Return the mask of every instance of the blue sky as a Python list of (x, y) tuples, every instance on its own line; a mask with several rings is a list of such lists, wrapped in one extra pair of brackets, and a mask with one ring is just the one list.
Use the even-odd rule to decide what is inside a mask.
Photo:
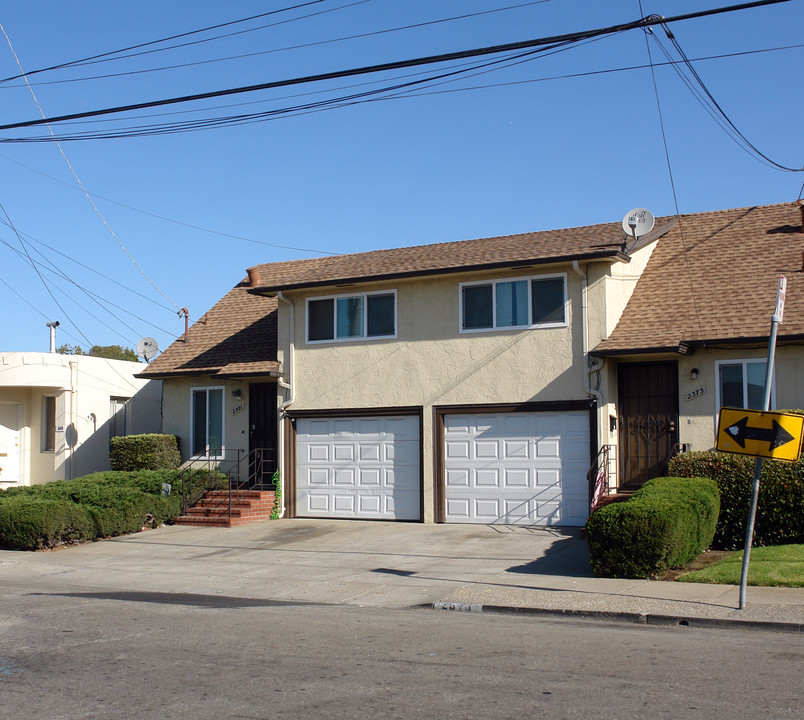
[[(55, 144), (2, 141), (43, 135), (46, 129), (0, 131), (0, 351), (47, 351), (47, 319), (60, 320), (57, 343), (135, 346), (141, 336), (152, 336), (163, 349), (184, 330), (176, 308), (187, 307), (194, 321), (258, 263), (617, 221), (632, 207), (648, 207), (657, 215), (674, 214), (675, 206), (643, 30), (634, 30), (420, 90), (414, 94), (230, 127), (161, 136), (62, 142), (62, 150), (115, 236), (106, 228), (82, 192)], [(652, 14), (670, 16), (731, 4), (727, 1), (642, 0), (589, 1), (575, 0), (328, 0), (184, 40), (198, 40), (281, 21), (290, 22), (182, 48), (29, 76), (45, 115), (51, 116), (309, 75), (614, 25)], [(729, 118), (759, 150), (783, 166), (804, 166), (801, 138), (804, 2), (792, 2), (672, 24), (675, 38)], [(25, 72), (299, 4), (305, 0), (235, 2), (140, 0), (135, 3), (30, 1), (3, 6), (0, 20)], [(660, 66), (655, 75), (679, 211), (683, 213), (797, 200), (804, 176), (770, 168), (740, 147), (717, 125), (670, 67)], [(261, 111), (387, 86), (420, 68), (141, 111), (122, 120), (52, 126), (55, 133), (197, 118), (199, 107), (214, 115)], [(0, 124), (36, 119), (39, 112), (22, 80), (0, 82)], [(16, 61), (4, 37), (0, 37), (0, 78), (18, 75)], [(338, 39), (411, 25), (418, 27), (345, 40)], [(650, 41), (653, 62), (666, 61), (657, 42)], [(662, 29), (654, 29), (659, 41), (677, 58)]]

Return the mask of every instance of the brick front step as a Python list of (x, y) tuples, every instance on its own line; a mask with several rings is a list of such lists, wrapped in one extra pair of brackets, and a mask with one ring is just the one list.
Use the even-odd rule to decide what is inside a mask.
[[(228, 527), (262, 521), (270, 519), (274, 506), (274, 491), (239, 490), (235, 491), (219, 490), (209, 492), (193, 507), (188, 509), (185, 515), (181, 516), (175, 521), (177, 525), (191, 525), (209, 527)], [(228, 507), (231, 496), (231, 513)]]

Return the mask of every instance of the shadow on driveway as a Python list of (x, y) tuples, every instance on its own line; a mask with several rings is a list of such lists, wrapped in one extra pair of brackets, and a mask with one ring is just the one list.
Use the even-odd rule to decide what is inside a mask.
[(571, 577), (588, 578), (594, 577), (592, 572), (587, 544), (580, 536), (580, 530), (571, 536), (558, 539), (546, 549), (543, 556), (524, 564), (508, 568), (507, 572), (537, 575), (550, 575)]

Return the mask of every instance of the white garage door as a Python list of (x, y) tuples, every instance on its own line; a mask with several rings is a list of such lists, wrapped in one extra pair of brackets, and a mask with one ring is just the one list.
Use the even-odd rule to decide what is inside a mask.
[(328, 418), (317, 419), (299, 418), (296, 426), (297, 458), (296, 469), (297, 515), (301, 517), (321, 517), (402, 520), (420, 520), (419, 418), (415, 416), (385, 416), (381, 417)]
[(578, 526), (584, 524), (588, 514), (589, 422), (588, 411), (573, 412), (546, 412), (476, 413), (445, 416), (445, 493), (447, 522)]

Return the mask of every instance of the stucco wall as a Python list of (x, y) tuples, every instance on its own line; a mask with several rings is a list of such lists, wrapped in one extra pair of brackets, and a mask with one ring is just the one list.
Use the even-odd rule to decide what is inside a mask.
[[(373, 408), (409, 406), (423, 407), (424, 521), (433, 521), (433, 406), (450, 405), (585, 400), (580, 278), (569, 265), (555, 267), (399, 281), (289, 294), (294, 303), (295, 366), (294, 371), (295, 401), (290, 410)], [(566, 327), (461, 333), (459, 329), (460, 282), (527, 277), (566, 272), (568, 302)], [(397, 290), (397, 338), (387, 340), (308, 344), (306, 340), (306, 298), (382, 290)], [(280, 302), (279, 336), (280, 358), (288, 371), (289, 309)]]
[[(693, 355), (679, 360), (679, 384), (680, 442), (691, 443), (693, 450), (705, 450), (713, 448), (716, 440), (716, 428), (718, 409), (716, 402), (718, 380), (716, 374), (716, 361), (754, 359), (767, 360), (767, 347), (747, 350), (699, 350)], [(775, 366), (775, 402), (770, 409), (804, 409), (804, 384), (801, 379), (804, 375), (804, 348), (797, 346), (781, 346), (777, 348)], [(687, 400), (687, 396), (702, 388), (705, 392)], [(693, 368), (698, 369), (698, 377), (693, 380), (689, 374)]]
[[(223, 381), (213, 378), (205, 377), (167, 379), (163, 381), (163, 432), (179, 436), (182, 460), (189, 460), (191, 448), (191, 393), (193, 388), (224, 387), (224, 450), (226, 459), (236, 460), (238, 450), (247, 454), (249, 445), (248, 406), (248, 383), (243, 381)], [(231, 393), (239, 389), (243, 398), (237, 400)]]

